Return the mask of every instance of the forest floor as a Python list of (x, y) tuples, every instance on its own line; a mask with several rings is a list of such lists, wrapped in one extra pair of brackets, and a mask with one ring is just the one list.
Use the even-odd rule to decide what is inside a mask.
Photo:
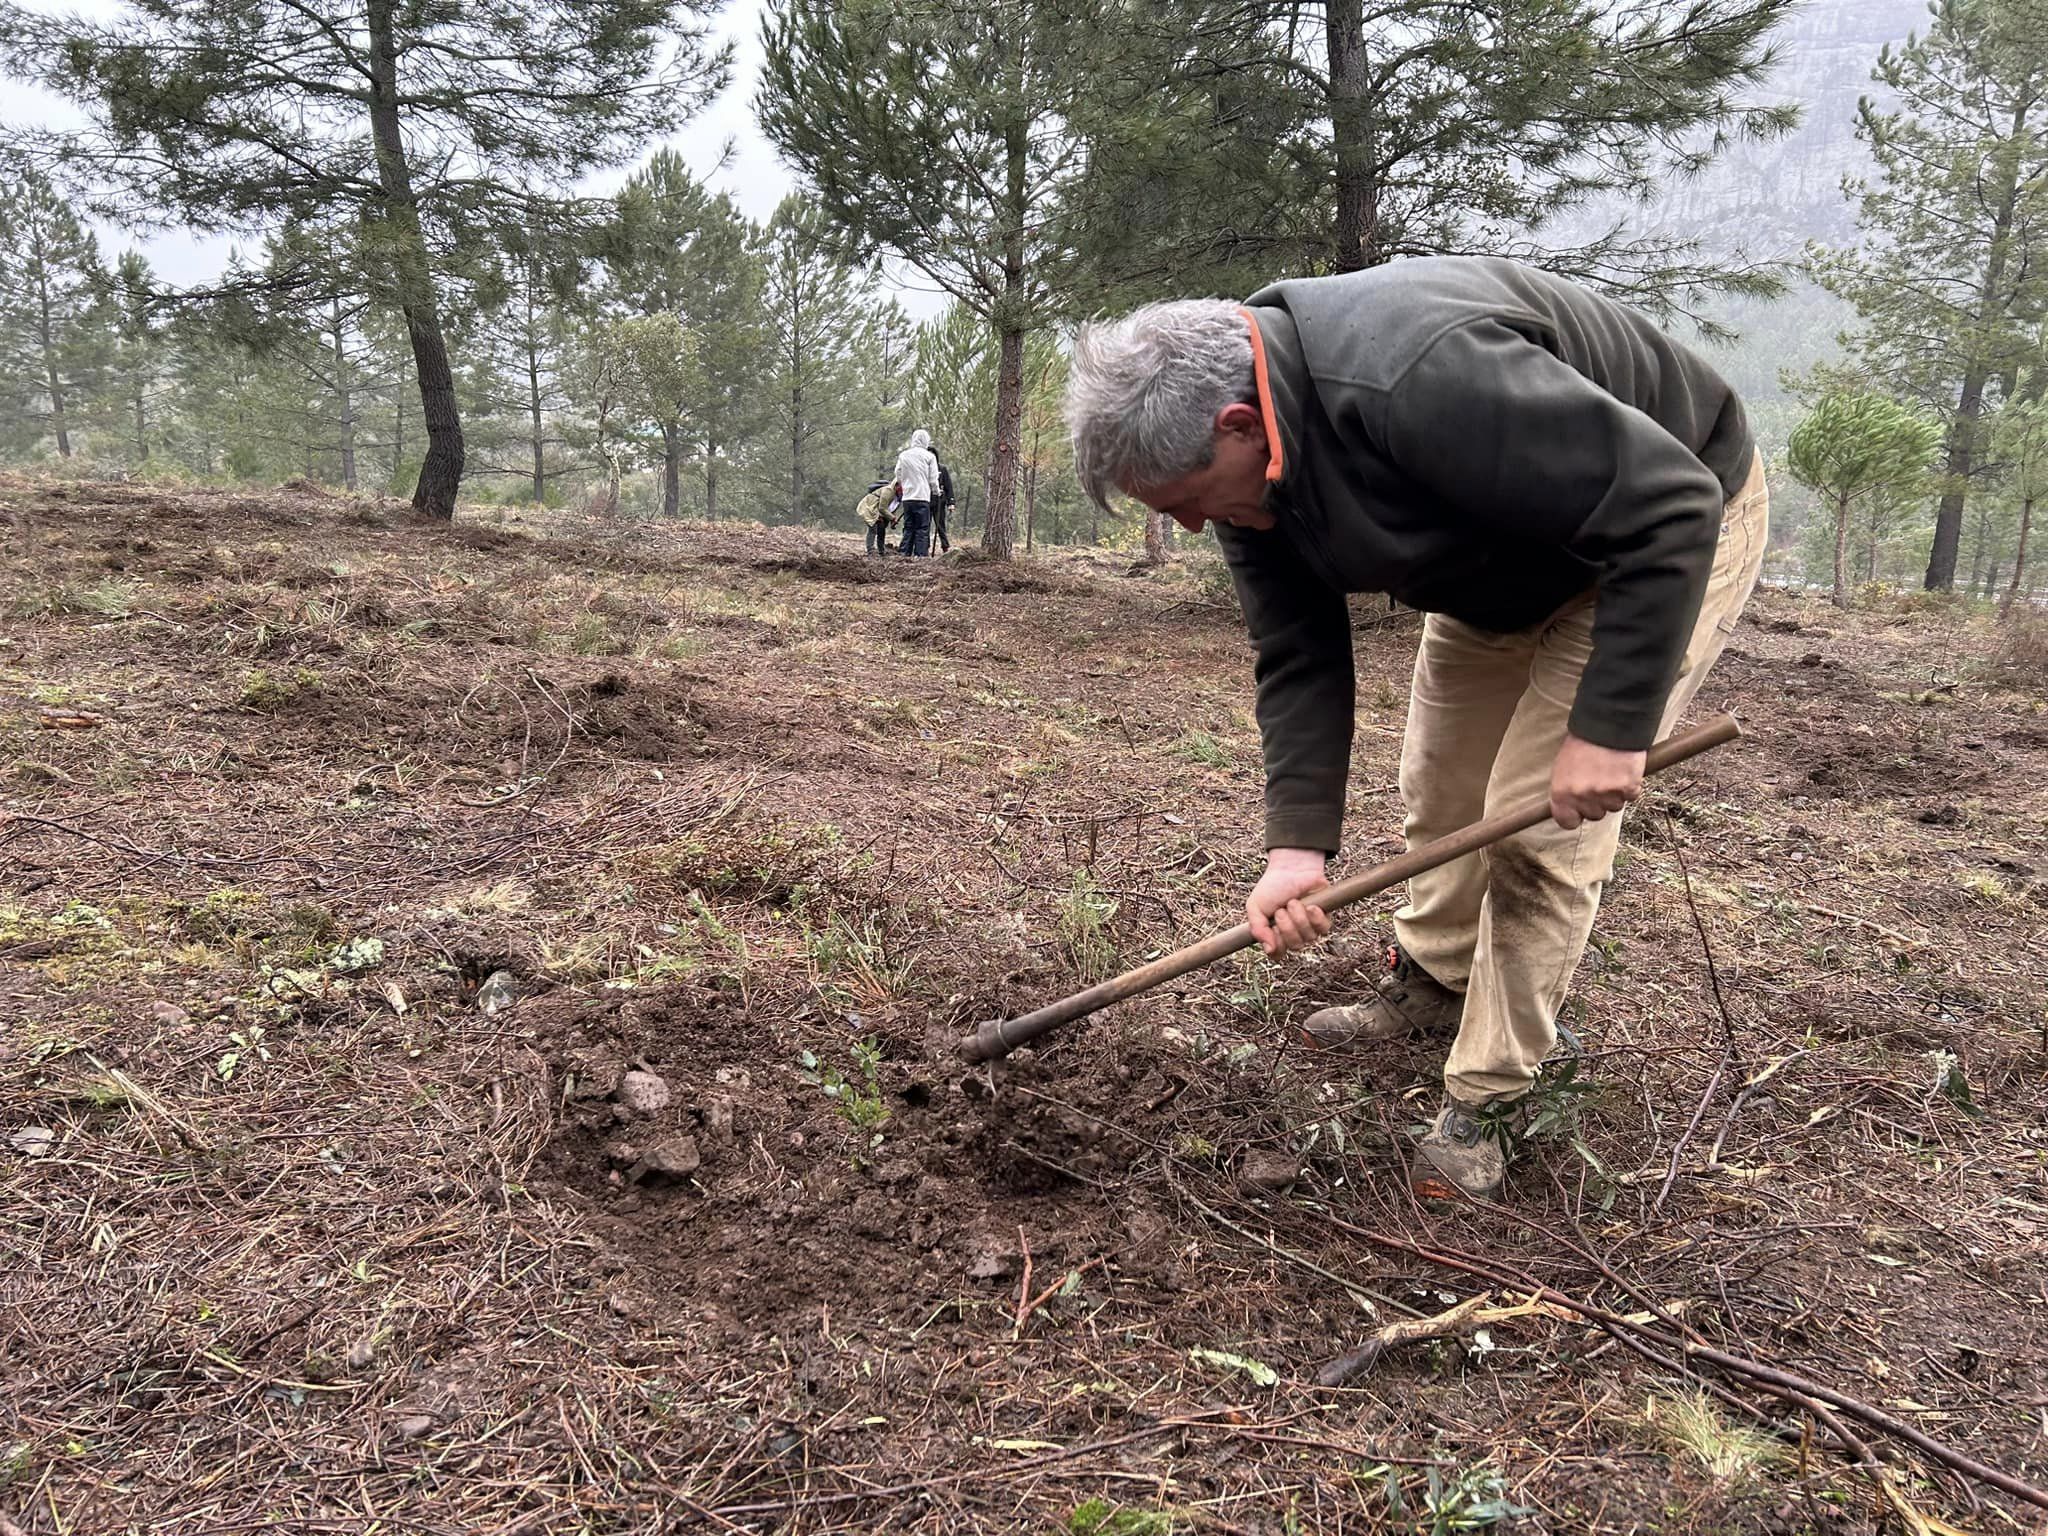
[[(1543, 1286), (1799, 1374), (2039, 1487), (2048, 1477), (2048, 680), (1999, 665), (1987, 621), (1760, 595), (1701, 699), (1740, 711), (1748, 737), (1662, 779), (1636, 814), (1568, 1015), (1584, 1055), (1549, 1076), (1550, 1131), (1513, 1175), (1506, 1209), (1420, 1208), (1407, 1194), (1408, 1129), (1434, 1108), (1441, 1047), (1401, 1045), (1364, 1059), (1304, 1052), (1289, 1022), (1362, 989), (1386, 940), (1391, 895), (1308, 959), (1227, 963), (1077, 1026), (992, 1072), (953, 1059), (959, 1035), (1233, 921), (1255, 866), (1260, 773), (1246, 644), (1212, 558), (1148, 577), (1106, 551), (1014, 563), (864, 561), (854, 537), (737, 526), (430, 525), (391, 503), (0, 479), (0, 1533), (1031, 1531), (1036, 1533), (1909, 1530), (1908, 1507), (1974, 1532), (2034, 1529), (2042, 1513), (1867, 1431), (1883, 1466), (1855, 1467), (1826, 1429), (1705, 1362), (1691, 1379), (1552, 1309), (1389, 1352), (1346, 1388), (1317, 1387), (1317, 1369), (1389, 1321)], [(1416, 621), (1361, 608), (1350, 870), (1399, 847), (1394, 774)], [(1298, 1179), (1246, 1178), (1280, 1154)]]

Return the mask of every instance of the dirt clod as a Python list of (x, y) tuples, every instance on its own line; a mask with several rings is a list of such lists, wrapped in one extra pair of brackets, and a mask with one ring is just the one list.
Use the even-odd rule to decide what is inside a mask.
[(1290, 1153), (1275, 1151), (1254, 1150), (1246, 1154), (1238, 1170), (1239, 1186), (1250, 1194), (1280, 1193), (1291, 1189), (1301, 1178), (1300, 1160)]
[(613, 1095), (620, 1107), (635, 1115), (652, 1115), (669, 1106), (672, 1096), (668, 1082), (658, 1074), (642, 1071), (628, 1071), (623, 1073)]
[(637, 1182), (650, 1176), (675, 1179), (688, 1177), (700, 1169), (702, 1161), (696, 1140), (687, 1134), (662, 1139), (648, 1147), (633, 1166), (628, 1176), (630, 1181)]

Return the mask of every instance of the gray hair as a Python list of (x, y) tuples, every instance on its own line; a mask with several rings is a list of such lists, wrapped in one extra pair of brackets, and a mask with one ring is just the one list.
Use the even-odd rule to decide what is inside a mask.
[(1106, 508), (1108, 493), (1123, 486), (1150, 487), (1206, 466), (1213, 458), (1215, 418), (1226, 406), (1255, 400), (1252, 348), (1247, 319), (1236, 304), (1219, 299), (1150, 303), (1120, 320), (1083, 326), (1074, 344), (1066, 397), (1066, 416), (1073, 440), (1076, 473), (1087, 495)]

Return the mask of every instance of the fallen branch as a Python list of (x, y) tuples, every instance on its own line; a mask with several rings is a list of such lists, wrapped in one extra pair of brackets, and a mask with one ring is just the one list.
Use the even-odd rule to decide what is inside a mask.
[(1660, 1307), (1650, 1311), (1676, 1325), (1680, 1334), (1666, 1332), (1559, 1292), (1555, 1288), (1470, 1255), (1427, 1249), (1411, 1241), (1362, 1227), (1325, 1213), (1329, 1225), (1376, 1246), (1395, 1251), (1496, 1284), (1530, 1285), (1532, 1301), (1548, 1302), (1594, 1323), (1618, 1339), (1643, 1342), (1681, 1360), (1686, 1366), (1708, 1365), (1805, 1412), (1815, 1403), (1909, 1444), (1939, 1464), (2036, 1507), (2048, 1510), (2048, 1492), (1987, 1464), (1868, 1403), (1810, 1379), (1701, 1342)]
[(1015, 1336), (1021, 1333), (1023, 1326), (1036, 1311), (1084, 1273), (1103, 1264), (1103, 1259), (1099, 1257), (1088, 1260), (1033, 1297), (1018, 1311)]
[(1573, 1320), (1576, 1316), (1555, 1305), (1534, 1299), (1502, 1306), (1490, 1306), (1491, 1293), (1481, 1294), (1434, 1316), (1396, 1321), (1382, 1326), (1360, 1346), (1325, 1364), (1314, 1376), (1318, 1386), (1339, 1387), (1372, 1370), (1388, 1351), (1409, 1345), (1465, 1337), (1498, 1323), (1534, 1316)]

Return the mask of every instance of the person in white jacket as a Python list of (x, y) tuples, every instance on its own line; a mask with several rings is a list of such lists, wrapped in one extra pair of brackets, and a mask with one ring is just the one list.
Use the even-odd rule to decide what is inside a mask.
[(899, 454), (894, 471), (894, 478), (900, 487), (902, 527), (899, 550), (906, 557), (929, 556), (932, 530), (932, 502), (938, 491), (939, 469), (935, 455), (930, 451), (930, 435), (925, 429), (916, 429)]

